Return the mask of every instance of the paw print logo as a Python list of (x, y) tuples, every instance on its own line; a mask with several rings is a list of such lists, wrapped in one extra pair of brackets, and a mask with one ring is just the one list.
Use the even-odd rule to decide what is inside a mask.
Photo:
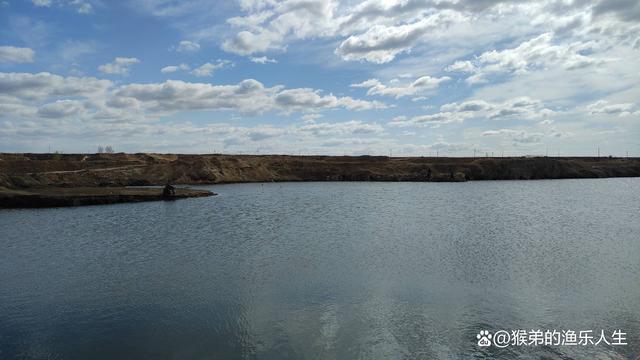
[(486, 330), (481, 330), (477, 336), (476, 336), (478, 340), (478, 346), (483, 347), (487, 347), (491, 345), (491, 343), (492, 335)]

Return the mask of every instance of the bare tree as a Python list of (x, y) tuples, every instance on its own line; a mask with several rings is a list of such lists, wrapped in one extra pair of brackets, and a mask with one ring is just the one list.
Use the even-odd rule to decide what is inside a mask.
[(114, 150), (112, 146), (111, 145), (107, 145), (104, 150), (106, 154), (107, 153), (110, 154), (114, 153)]
[(99, 144), (97, 152), (100, 153), (104, 153), (104, 148), (100, 145)]

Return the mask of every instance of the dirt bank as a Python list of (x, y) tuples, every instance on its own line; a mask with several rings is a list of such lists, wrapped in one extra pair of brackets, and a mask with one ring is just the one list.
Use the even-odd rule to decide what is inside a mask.
[(167, 181), (177, 184), (210, 184), (240, 182), (297, 181), (455, 181), (478, 180), (552, 179), (576, 178), (640, 177), (640, 158), (548, 157), (468, 158), (384, 157), (367, 156), (351, 157), (265, 155), (261, 156), (243, 155), (188, 155), (166, 154), (120, 154), (0, 154), (0, 186), (16, 189), (59, 187), (105, 187), (151, 185), (164, 185)]

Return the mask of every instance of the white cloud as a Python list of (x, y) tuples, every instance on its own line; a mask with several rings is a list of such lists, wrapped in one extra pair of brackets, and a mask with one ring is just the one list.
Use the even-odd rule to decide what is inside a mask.
[(39, 116), (51, 118), (61, 118), (67, 115), (82, 115), (88, 118), (101, 118), (110, 120), (155, 117), (182, 111), (194, 111), (233, 110), (243, 113), (260, 113), (272, 111), (289, 113), (294, 112), (307, 112), (316, 113), (323, 110), (341, 108), (355, 111), (359, 110), (378, 109), (386, 107), (383, 103), (323, 94), (317, 90), (307, 88), (293, 89), (285, 89), (281, 86), (267, 87), (255, 80), (249, 78), (234, 85), (217, 85), (170, 80), (161, 83), (117, 85), (110, 81), (87, 77), (64, 77), (47, 73), (32, 74), (26, 73), (0, 73), (0, 105), (6, 109), (11, 109), (12, 113), (31, 114), (37, 112)]
[(176, 48), (175, 48), (177, 52), (198, 52), (201, 48), (199, 43), (192, 41), (186, 40), (182, 40), (182, 42), (181, 40)]
[(172, 65), (164, 67), (161, 69), (161, 73), (166, 74), (170, 73), (174, 73), (178, 71), (186, 71), (190, 70), (190, 67), (186, 64), (183, 63), (179, 65)]
[(257, 127), (246, 129), (241, 130), (244, 136), (248, 137), (252, 141), (261, 141), (263, 140), (281, 136), (287, 133), (287, 129), (278, 128), (270, 126), (266, 126), (262, 125)]
[(309, 114), (305, 114), (300, 118), (306, 123), (314, 123), (316, 119), (322, 118), (323, 115), (322, 114), (314, 113), (307, 113)]
[[(520, 41), (531, 34), (555, 33), (551, 46), (558, 46), (557, 53), (561, 53), (567, 45), (573, 53), (561, 63), (568, 69), (577, 69), (599, 64), (608, 59), (591, 56), (589, 49), (575, 49), (586, 43), (580, 39), (599, 33), (604, 38), (626, 38), (630, 45), (640, 42), (634, 22), (629, 20), (638, 8), (626, 1), (605, 5), (607, 1), (543, 1), (537, 2), (497, 0), (377, 0), (351, 1), (325, 0), (240, 1), (241, 16), (229, 17), (224, 25), (211, 25), (211, 11), (207, 11), (204, 0), (193, 0), (181, 2), (158, 0), (139, 0), (135, 2), (139, 10), (161, 17), (181, 19), (175, 25), (194, 38), (212, 38), (222, 33), (221, 46), (223, 50), (246, 56), (275, 51), (287, 51), (305, 40), (326, 39), (337, 44), (334, 50), (342, 59), (378, 63), (392, 62), (401, 53), (421, 56), (427, 49), (439, 55), (445, 49), (461, 51), (463, 57), (492, 51), (494, 45)], [(451, 65), (448, 70), (472, 72), (474, 63), (467, 59), (455, 66)], [(486, 80), (481, 76), (470, 77), (470, 82), (480, 82)]]
[(426, 146), (426, 149), (430, 151), (434, 151), (442, 153), (453, 153), (471, 150), (471, 146), (469, 144), (461, 143), (451, 143), (442, 140)]
[(605, 100), (601, 100), (587, 106), (587, 109), (591, 115), (597, 114), (601, 114), (614, 115), (625, 116), (632, 115), (632, 111), (634, 107), (634, 103), (623, 103), (611, 104)]
[(303, 109), (307, 107), (312, 108), (317, 107), (336, 106), (337, 102), (337, 98), (331, 95), (327, 96), (323, 96), (319, 94), (319, 91), (307, 88), (285, 90), (276, 95), (275, 102), (286, 107), (297, 108)]
[(452, 72), (464, 72), (468, 73), (477, 71), (475, 65), (470, 61), (466, 60), (464, 61), (457, 61), (454, 63), (450, 65), (445, 68), (445, 71)]
[(92, 12), (93, 11), (93, 7), (89, 2), (82, 0), (72, 0), (71, 2), (70, 0), (70, 5), (74, 6), (79, 14), (88, 14)]
[[(406, 96), (413, 96), (418, 94), (422, 94), (428, 91), (436, 89), (442, 83), (450, 80), (450, 77), (443, 77), (439, 78), (427, 76), (422, 76), (414, 81), (400, 86), (391, 86), (383, 84), (377, 79), (370, 79), (358, 84), (352, 84), (351, 87), (360, 88), (368, 88), (367, 95), (391, 96), (397, 99)], [(399, 82), (398, 80), (393, 83)]]
[[(124, 134), (129, 127), (148, 135), (156, 130), (174, 134), (210, 131), (221, 135), (223, 127), (177, 125), (144, 127), (142, 123), (158, 125), (157, 120), (170, 121), (196, 111), (210, 111), (214, 123), (218, 116), (231, 119), (238, 114), (273, 112), (274, 117), (299, 112), (294, 118), (282, 117), (283, 127), (269, 126), (246, 128), (226, 126), (230, 140), (276, 142), (281, 137), (320, 137), (286, 122), (300, 120), (300, 125), (337, 124), (328, 114), (344, 120), (346, 111), (393, 108), (394, 99), (431, 100), (428, 104), (450, 103), (435, 109), (404, 101), (392, 111), (394, 115), (406, 114), (393, 120), (388, 126), (440, 127), (438, 131), (451, 136), (450, 142), (432, 137), (435, 131), (415, 130), (422, 143), (415, 148), (422, 152), (430, 146), (459, 146), (458, 139), (473, 136), (481, 142), (515, 142), (532, 134), (544, 134), (545, 142), (562, 139), (569, 133), (586, 134), (595, 127), (633, 139), (637, 115), (638, 73), (636, 62), (640, 41), (637, 1), (545, 1), (457, 0), (240, 0), (240, 15), (219, 23), (212, 17), (239, 10), (227, 4), (212, 8), (206, 0), (135, 0), (129, 5), (178, 29), (185, 46), (176, 42), (170, 51), (196, 50), (200, 44), (214, 43), (257, 64), (270, 64), (281, 50), (293, 53), (280, 59), (285, 70), (291, 60), (299, 65), (323, 67), (323, 74), (336, 70), (361, 73), (360, 80), (372, 79), (353, 86), (372, 96), (389, 97), (389, 104), (343, 96), (342, 78), (326, 77), (335, 81), (334, 94), (313, 89), (313, 78), (307, 88), (285, 88), (248, 80), (225, 85), (200, 82), (164, 82), (128, 85), (91, 78), (58, 77), (49, 73), (0, 75), (0, 132), (12, 127), (4, 123), (21, 124), (33, 134), (50, 131), (42, 125), (77, 121), (75, 133), (101, 127), (107, 133), (112, 125)], [(82, 61), (72, 59), (93, 51), (89, 45), (65, 48), (64, 40), (50, 49), (54, 29), (17, 14), (6, 23), (16, 43), (35, 50), (48, 68), (79, 73)], [(180, 71), (211, 77), (220, 68), (217, 62), (180, 64), (178, 60), (159, 70), (166, 75)], [(82, 10), (81, 3), (92, 5), (96, 10), (103, 6), (101, 0), (35, 0), (58, 10)], [(364, 152), (376, 140), (389, 147), (391, 139), (354, 139), (322, 139), (326, 143), (343, 143), (347, 152), (354, 148)], [(391, 110), (362, 113), (363, 125), (390, 115)], [(501, 128), (519, 125), (497, 135), (480, 136), (503, 118)], [(433, 83), (447, 77), (439, 73), (444, 69), (455, 82)], [(605, 99), (610, 102), (585, 103), (584, 99)], [(463, 81), (486, 84), (467, 88)], [(40, 50), (53, 49), (54, 53), (41, 56)], [(347, 64), (343, 61), (362, 61), (370, 64)], [(613, 116), (628, 116), (612, 123)], [(86, 43), (99, 50), (99, 43)], [(438, 75), (419, 79), (420, 74)], [(327, 121), (316, 120), (323, 113)], [(531, 128), (519, 127), (525, 121)]]
[(296, 89), (284, 90), (275, 95), (275, 103), (288, 111), (296, 110), (301, 111), (310, 110), (316, 108), (331, 108), (342, 107), (351, 110), (365, 110), (387, 108), (385, 104), (374, 101), (367, 101), (354, 99), (350, 97), (343, 97), (339, 98), (333, 95), (322, 95), (319, 91), (308, 88), (300, 88)]
[[(358, 147), (363, 145), (367, 146), (369, 145), (380, 144), (382, 141), (378, 138), (363, 138), (357, 137), (359, 138), (341, 138), (331, 139), (327, 141), (321, 142), (320, 146), (328, 148), (333, 148), (337, 147), (348, 146), (348, 149), (354, 149), (354, 146)], [(369, 153), (366, 150), (365, 153)]]
[(116, 57), (113, 62), (102, 65), (98, 67), (99, 71), (106, 74), (117, 75), (128, 75), (132, 66), (136, 64), (140, 63), (140, 60), (136, 58)]
[(348, 110), (355, 110), (357, 111), (362, 110), (381, 109), (385, 109), (389, 107), (389, 106), (381, 102), (375, 101), (370, 101), (355, 99), (348, 97), (342, 97), (338, 98), (338, 105)]
[(295, 0), (287, 0), (279, 3), (273, 2), (265, 2), (258, 6), (242, 6), (243, 10), (249, 12), (247, 16), (231, 18), (227, 20), (229, 25), (244, 28), (235, 35), (223, 42), (222, 48), (226, 51), (242, 55), (247, 55), (274, 50), (284, 49), (285, 43), (293, 39), (305, 39), (310, 37), (325, 36), (333, 33), (337, 24), (334, 19), (336, 10), (339, 4), (334, 0), (310, 0), (302, 2)]
[(28, 48), (9, 46), (0, 46), (0, 63), (31, 63), (34, 61), (34, 57), (35, 53), (32, 49)]
[[(90, 2), (83, 0), (59, 0), (55, 2), (59, 5), (62, 5), (74, 7), (79, 14), (88, 14), (93, 11), (93, 7)], [(53, 0), (30, 0), (36, 7), (51, 7), (54, 2)]]
[(499, 103), (495, 102), (489, 102), (481, 100), (471, 100), (458, 103), (452, 103), (441, 106), (441, 111), (451, 111), (457, 113), (467, 114), (474, 117), (481, 116), (490, 119), (510, 119), (514, 118), (527, 120), (550, 116), (554, 115), (554, 111), (548, 108), (544, 107), (541, 101), (527, 97), (517, 97)]
[(250, 60), (251, 62), (261, 64), (273, 63), (277, 63), (277, 60), (269, 58), (267, 56), (264, 56), (260, 57), (251, 57)]
[(526, 97), (519, 97), (500, 102), (489, 102), (482, 100), (470, 100), (459, 103), (451, 103), (440, 106), (440, 112), (433, 114), (416, 116), (409, 119), (403, 116), (393, 119), (388, 125), (398, 127), (409, 127), (413, 126), (418, 127), (429, 126), (433, 127), (453, 123), (463, 123), (466, 119), (479, 118), (494, 120), (512, 119), (523, 120), (532, 120), (545, 118), (554, 115), (555, 112), (543, 106), (542, 102)]
[(377, 63), (385, 63), (393, 60), (398, 54), (409, 52), (417, 45), (423, 43), (432, 35), (442, 35), (450, 24), (463, 24), (471, 20), (467, 14), (470, 10), (478, 12), (490, 8), (496, 1), (483, 2), (481, 7), (478, 2), (429, 0), (371, 0), (355, 2), (342, 2), (335, 0), (308, 0), (303, 2), (296, 0), (285, 0), (280, 2), (270, 1), (260, 2), (259, 6), (247, 6), (240, 4), (246, 15), (228, 19), (227, 23), (240, 30), (225, 40), (222, 46), (224, 50), (242, 55), (248, 55), (275, 50), (283, 50), (294, 41), (316, 38), (337, 38), (341, 42), (334, 52), (346, 60), (359, 60)]
[(487, 82), (490, 75), (511, 74), (521, 74), (533, 70), (557, 65), (562, 67), (566, 70), (574, 70), (596, 65), (603, 64), (606, 60), (583, 55), (583, 53), (593, 50), (596, 44), (592, 42), (574, 42), (567, 44), (553, 44), (553, 33), (545, 33), (522, 43), (516, 47), (502, 50), (492, 50), (483, 53), (473, 60), (458, 61), (447, 67), (446, 71), (452, 71), (472, 73), (467, 79), (468, 83), (474, 84)]
[(4, 96), (26, 101), (46, 99), (52, 97), (71, 97), (75, 96), (92, 97), (98, 97), (105, 96), (108, 89), (112, 87), (112, 82), (107, 80), (102, 80), (90, 77), (64, 77), (44, 72), (35, 74), (27, 73), (0, 73), (0, 93)]
[(50, 7), (52, 2), (51, 0), (32, 0), (32, 2), (35, 6), (40, 7)]
[(191, 72), (194, 76), (201, 77), (209, 77), (213, 76), (213, 75), (216, 70), (221, 69), (231, 64), (231, 62), (226, 60), (219, 60), (215, 63), (210, 63), (208, 62), (193, 70)]
[(444, 124), (457, 123), (461, 123), (469, 116), (464, 114), (448, 112), (439, 112), (439, 113), (427, 115), (416, 116), (409, 119), (404, 116), (394, 118), (388, 125), (392, 127), (422, 127), (427, 126), (436, 127)]
[(640, 3), (632, 0), (620, 1), (610, 1), (602, 0), (597, 2), (593, 8), (593, 15), (597, 17), (608, 14), (613, 14), (624, 21), (628, 21), (637, 23), (640, 19)]
[(49, 118), (65, 118), (79, 114), (85, 109), (80, 101), (70, 100), (58, 100), (53, 103), (46, 104), (42, 106), (38, 109), (37, 113), (40, 117)]
[(116, 90), (115, 95), (120, 98), (130, 98), (139, 101), (147, 111), (162, 113), (167, 112), (227, 109), (234, 109), (244, 112), (252, 112), (267, 111), (273, 109), (273, 96), (280, 88), (265, 88), (263, 84), (250, 78), (235, 85), (213, 85), (205, 83), (195, 83), (173, 80), (169, 80), (163, 83), (147, 84), (131, 84), (125, 85)]
[(445, 27), (453, 21), (461, 21), (461, 15), (447, 11), (443, 11), (408, 24), (404, 24), (395, 26), (383, 25), (375, 25), (365, 32), (357, 35), (352, 35), (342, 42), (336, 50), (336, 54), (340, 55), (345, 60), (365, 60), (374, 63), (380, 64), (392, 61), (398, 54), (409, 51), (420, 39), (424, 35), (429, 32), (441, 27)]
[(359, 121), (347, 121), (349, 122), (327, 123), (329, 122), (307, 124), (296, 129), (297, 131), (303, 133), (309, 133), (318, 136), (354, 135), (373, 134), (383, 133), (384, 129), (381, 125), (374, 123), (366, 123)]
[(515, 146), (524, 145), (536, 144), (540, 144), (545, 135), (543, 133), (535, 132), (528, 132), (523, 130), (503, 129), (497, 130), (491, 130), (483, 132), (482, 136), (488, 137), (493, 136), (497, 136), (505, 138), (512, 140)]

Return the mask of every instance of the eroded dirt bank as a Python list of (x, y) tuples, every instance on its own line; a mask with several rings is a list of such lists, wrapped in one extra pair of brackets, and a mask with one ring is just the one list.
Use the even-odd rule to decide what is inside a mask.
[(263, 155), (216, 155), (130, 154), (111, 154), (0, 154), (0, 186), (15, 189), (58, 187), (104, 187), (154, 185), (162, 185), (168, 182), (176, 184), (208, 184), (242, 182), (292, 181), (442, 181), (544, 179), (619, 177), (640, 177), (640, 159), (570, 157), (556, 158), (552, 157), (472, 158), (380, 157), (369, 156), (351, 157)]

